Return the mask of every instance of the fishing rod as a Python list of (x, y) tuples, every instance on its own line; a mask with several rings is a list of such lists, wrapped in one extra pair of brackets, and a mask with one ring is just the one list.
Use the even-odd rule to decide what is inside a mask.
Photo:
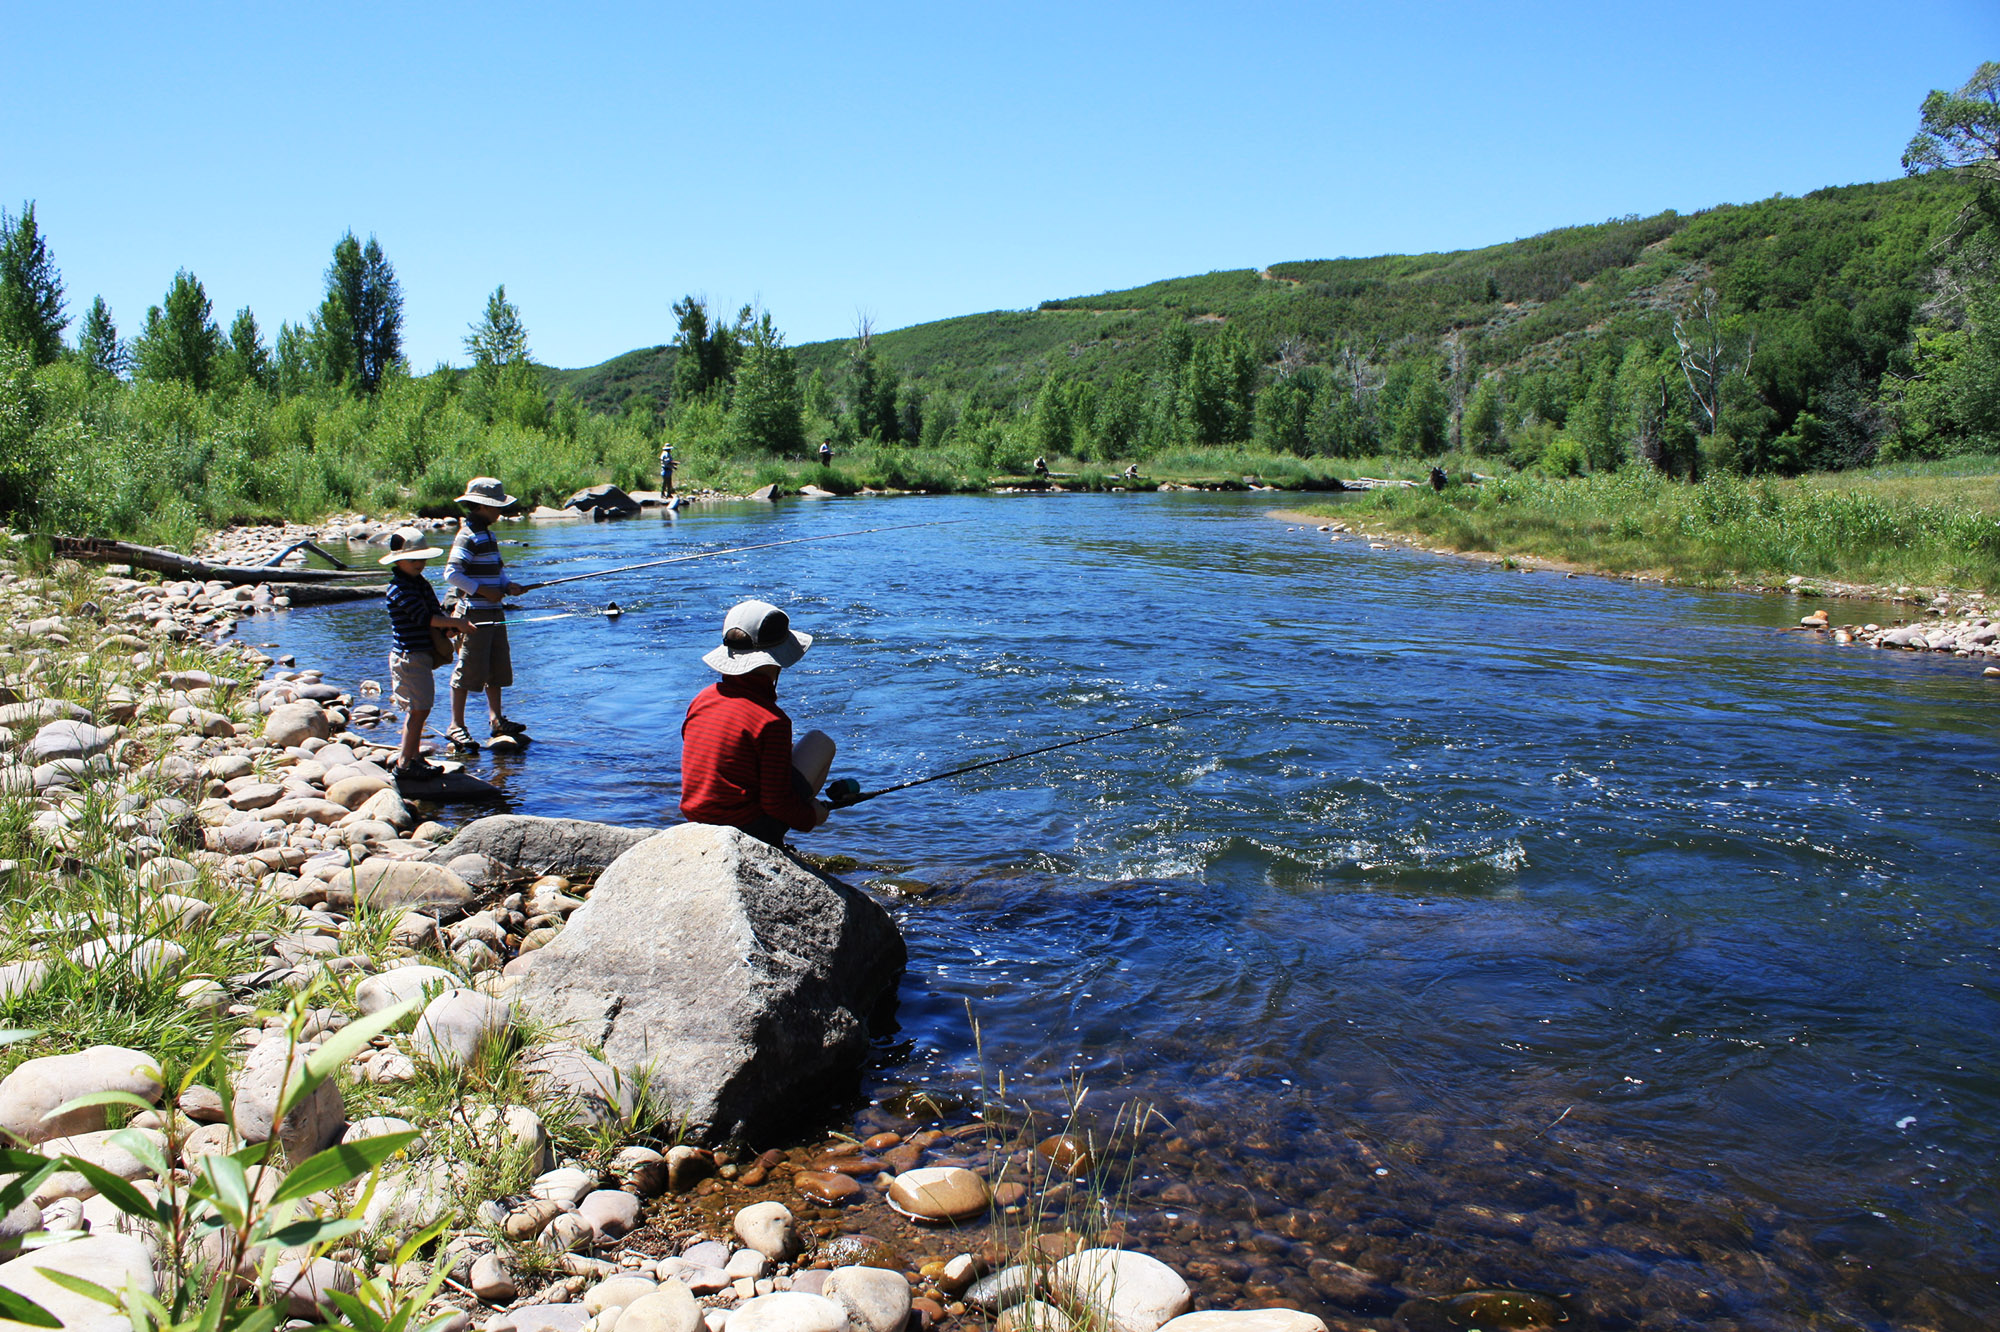
[(1187, 711), (1123, 727), (1103, 731), (945, 771), (871, 792), (863, 792), (855, 778), (841, 778), (826, 787), (826, 802), (835, 809), (845, 808), (885, 795), (1025, 758), (1130, 732), (1165, 725), (1188, 718), (1222, 711), (1222, 704), (1213, 707)]
[(618, 567), (570, 575), (523, 585), (523, 591), (533, 591), (579, 580), (664, 566), (676, 563), (798, 544), (893, 531), (960, 523), (969, 520), (943, 520), (923, 523), (895, 525), (840, 533), (819, 535), (676, 556)]

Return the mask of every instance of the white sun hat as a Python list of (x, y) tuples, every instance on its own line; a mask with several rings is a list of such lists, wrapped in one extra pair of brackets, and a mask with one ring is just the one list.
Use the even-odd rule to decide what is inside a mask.
[(726, 617), (722, 645), (704, 655), (703, 662), (724, 675), (740, 675), (767, 665), (788, 667), (800, 660), (813, 641), (812, 636), (790, 628), (788, 615), (782, 609), (761, 600), (748, 600), (733, 607)]

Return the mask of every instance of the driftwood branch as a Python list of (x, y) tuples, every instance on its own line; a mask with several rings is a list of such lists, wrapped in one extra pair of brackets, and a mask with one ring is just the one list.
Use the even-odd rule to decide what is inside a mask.
[(58, 536), (51, 538), (55, 555), (94, 563), (122, 563), (181, 578), (222, 581), (233, 585), (252, 584), (336, 584), (373, 580), (376, 586), (383, 586), (381, 573), (367, 570), (337, 570), (218, 565), (171, 551), (107, 539)]

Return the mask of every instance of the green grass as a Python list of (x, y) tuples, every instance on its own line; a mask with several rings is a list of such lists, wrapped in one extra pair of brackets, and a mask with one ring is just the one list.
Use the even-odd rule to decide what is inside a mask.
[(1520, 475), (1438, 494), (1426, 488), (1376, 492), (1352, 503), (1310, 511), (1421, 537), (1460, 551), (1547, 557), (1610, 573), (1648, 572), (1696, 584), (1776, 583), (1794, 575), (1866, 584), (2000, 588), (2000, 521), (1996, 521), (1995, 488), (2000, 485), (2000, 459), (1921, 468), (1900, 468), (1786, 481), (1715, 477), (1697, 485), (1679, 484), (1643, 468), (1565, 480)]

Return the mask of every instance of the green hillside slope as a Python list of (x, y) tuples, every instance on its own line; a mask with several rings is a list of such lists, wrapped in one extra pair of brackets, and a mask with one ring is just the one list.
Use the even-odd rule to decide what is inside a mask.
[[(967, 315), (873, 335), (877, 377), (891, 378), (876, 422), (894, 415), (885, 405), (914, 397), (931, 418), (953, 422), (1022, 420), (1036, 411), (1051, 378), (1063, 384), (1062, 422), (1043, 434), (1067, 450), (1074, 419), (1077, 456), (1121, 456), (1149, 442), (1227, 442), (1248, 437), (1253, 413), (1275, 448), (1302, 453), (1436, 452), (1449, 445), (1534, 459), (1576, 411), (1597, 413), (1576, 444), (1593, 467), (1635, 451), (1665, 465), (1695, 467), (1695, 446), (1634, 418), (1641, 379), (1679, 378), (1671, 326), (1708, 289), (1717, 293), (1711, 328), (1747, 389), (1722, 385), (1730, 420), (1704, 423), (1700, 450), (1717, 462), (1751, 468), (1842, 465), (1872, 455), (1881, 436), (1879, 387), (1894, 358), (1906, 352), (1937, 261), (1936, 246), (1971, 194), (1964, 181), (1942, 173), (1680, 214), (1620, 218), (1467, 251), (1273, 263), (1043, 303), (1038, 309)], [(580, 370), (550, 372), (549, 383), (599, 412), (668, 403), (674, 351), (658, 346)], [(1190, 426), (1187, 403), (1171, 401), (1188, 369), (1188, 348), (1218, 337), (1257, 371), (1215, 427)], [(819, 371), (835, 405), (825, 424), (872, 419), (849, 403), (855, 342), (837, 339), (794, 348), (801, 381)], [(1302, 369), (1292, 406), (1252, 401)], [(1107, 434), (1089, 422), (1109, 401), (1120, 415)], [(1339, 419), (1338, 394), (1353, 399), (1353, 420)]]
[[(1869, 306), (1871, 319), (1906, 317), (1932, 262), (1927, 251), (1969, 197), (1966, 187), (1943, 175), (1820, 190), (1804, 196), (1573, 227), (1478, 249), (1443, 253), (1274, 263), (1266, 270), (1227, 270), (1090, 296), (1046, 301), (1037, 310), (976, 313), (873, 335), (873, 347), (905, 377), (933, 378), (958, 389), (989, 381), (1033, 388), (1051, 367), (1084, 377), (1141, 365), (1169, 321), (1190, 321), (1194, 331), (1233, 323), (1270, 353), (1286, 338), (1380, 346), (1438, 341), (1455, 329), (1478, 333), (1481, 363), (1500, 367), (1550, 357), (1570, 341), (1633, 325), (1649, 327), (1695, 283), (1705, 280), (1748, 309), (1800, 309), (1822, 298)], [(569, 387), (587, 406), (614, 411), (636, 392), (663, 403), (671, 379), (672, 347), (626, 352), (596, 367), (552, 372), (552, 385)], [(852, 343), (837, 339), (796, 347), (800, 372), (838, 372)]]

